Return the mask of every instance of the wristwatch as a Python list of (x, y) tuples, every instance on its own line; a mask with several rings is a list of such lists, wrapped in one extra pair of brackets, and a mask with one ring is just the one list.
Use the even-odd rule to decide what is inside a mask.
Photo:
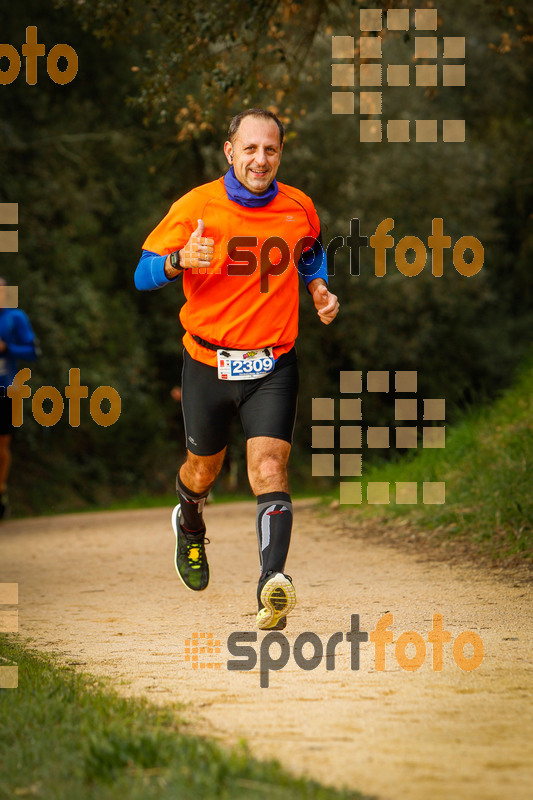
[(180, 264), (179, 252), (178, 250), (173, 252), (170, 255), (170, 264), (174, 269), (179, 270), (183, 269), (183, 268)]

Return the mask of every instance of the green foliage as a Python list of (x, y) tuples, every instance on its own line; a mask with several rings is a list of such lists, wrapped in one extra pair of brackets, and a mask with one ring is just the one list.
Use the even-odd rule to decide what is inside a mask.
[(531, 359), (514, 384), (495, 402), (470, 411), (453, 427), (446, 429), (446, 449), (425, 449), (403, 458), (398, 463), (374, 468), (365, 476), (365, 481), (416, 481), (420, 486), (423, 481), (446, 481), (446, 502), (442, 505), (425, 505), (409, 506), (392, 504), (389, 513), (406, 517), (422, 528), (439, 529), (443, 537), (460, 540), (465, 538), (496, 558), (516, 557), (527, 562), (533, 560), (533, 496), (531, 492), (531, 476), (533, 469), (533, 363)]
[[(361, 248), (361, 276), (350, 275), (347, 246), (338, 251), (331, 286), (341, 299), (341, 316), (328, 328), (319, 323), (307, 293), (302, 292), (300, 329), (301, 391), (291, 474), (298, 489), (309, 485), (311, 396), (336, 396), (340, 369), (417, 369), (423, 396), (446, 396), (449, 420), (466, 404), (502, 389), (530, 342), (532, 326), (533, 185), (527, 176), (533, 156), (532, 122), (528, 90), (532, 80), (531, 25), (525, 0), (504, 8), (497, 1), (465, 3), (449, 0), (439, 11), (439, 36), (467, 36), (466, 88), (414, 86), (383, 90), (389, 118), (466, 119), (466, 143), (359, 143), (356, 115), (331, 116), (331, 35), (358, 35), (359, 3), (318, 0), (300, 5), (286, 0), (218, 3), (125, 0), (85, 2), (63, 0), (46, 9), (36, 0), (21, 0), (3, 20), (3, 39), (20, 49), (27, 24), (34, 24), (47, 51), (57, 42), (67, 42), (79, 52), (79, 74), (69, 85), (57, 86), (47, 77), (41, 58), (38, 85), (29, 87), (22, 76), (0, 91), (0, 201), (20, 203), (20, 255), (0, 254), (0, 273), (19, 286), (21, 307), (28, 312), (41, 341), (44, 356), (32, 368), (31, 387), (67, 385), (69, 368), (78, 367), (90, 393), (99, 385), (115, 386), (122, 398), (122, 417), (109, 429), (99, 428), (89, 416), (88, 401), (82, 401), (82, 425), (74, 431), (65, 419), (47, 430), (34, 423), (27, 400), (23, 428), (17, 432), (11, 488), (15, 509), (26, 512), (60, 510), (121, 499), (142, 492), (172, 492), (172, 475), (183, 452), (181, 412), (169, 395), (181, 369), (178, 310), (183, 298), (179, 285), (143, 295), (133, 287), (133, 273), (144, 239), (175, 199), (196, 184), (218, 177), (226, 166), (220, 149), (231, 114), (249, 105), (269, 106), (289, 124), (279, 178), (306, 191), (317, 204), (326, 244), (336, 235), (348, 236), (350, 219), (360, 218), (362, 235), (371, 236), (381, 219), (393, 217), (395, 242), (409, 234), (427, 242), (433, 218), (443, 218), (445, 232), (454, 241), (465, 235), (475, 236), (485, 245), (485, 267), (472, 279), (458, 275), (446, 250), (444, 278), (431, 277), (429, 264), (416, 279), (401, 276), (389, 250), (387, 276), (375, 278), (371, 249)], [(400, 32), (384, 33), (384, 64), (412, 62), (413, 40)], [(368, 413), (368, 424), (390, 424), (390, 411), (378, 398)], [(239, 443), (233, 455), (239, 491), (246, 490), (246, 475)]]
[(328, 790), (311, 781), (289, 777), (276, 762), (258, 762), (250, 757), (245, 745), (226, 751), (210, 740), (186, 734), (176, 708), (158, 709), (144, 701), (123, 699), (95, 679), (58, 665), (52, 658), (29, 652), (0, 634), (0, 654), (4, 660), (19, 664), (19, 688), (0, 690), (0, 797), (29, 796), (45, 797), (49, 800), (71, 797), (77, 800), (116, 800), (127, 797), (133, 800), (148, 800), (172, 797), (202, 797), (206, 800), (257, 799), (277, 798), (291, 800), (363, 800), (359, 793)]
[(173, 119), (180, 124), (180, 137), (195, 138), (205, 131), (212, 131), (221, 114), (237, 102), (243, 106), (251, 105), (259, 92), (276, 92), (280, 99), (293, 86), (328, 6), (327, 0), (308, 0), (305, 4), (278, 0), (229, 0), (223, 4), (215, 2), (199, 3), (193, 0), (177, 4), (171, 0), (154, 0), (149, 5), (135, 0), (119, 0), (112, 4), (104, 0), (88, 3), (71, 0), (56, 0), (57, 7), (72, 7), (86, 27), (94, 31), (95, 35), (112, 47), (118, 40), (136, 41), (150, 31), (143, 54), (135, 68), (140, 78), (139, 89), (132, 99), (162, 123)]
[(20, 255), (0, 255), (1, 271), (10, 282), (19, 284), (20, 305), (27, 311), (41, 342), (43, 357), (31, 367), (33, 393), (40, 385), (53, 385), (63, 393), (72, 367), (81, 369), (81, 382), (89, 386), (89, 395), (100, 385), (112, 385), (122, 397), (122, 412), (118, 423), (107, 429), (98, 427), (90, 417), (88, 400), (82, 400), (81, 425), (77, 430), (69, 426), (67, 409), (58, 425), (44, 430), (32, 419), (30, 403), (26, 401), (24, 426), (17, 432), (10, 492), (16, 509), (66, 509), (132, 492), (144, 485), (153, 489), (172, 488), (171, 467), (177, 457), (173, 438), (180, 437), (180, 424), (171, 419), (176, 409), (168, 391), (177, 380), (179, 332), (175, 324), (177, 299), (169, 293), (159, 301), (156, 320), (150, 314), (151, 298), (140, 295), (133, 286), (133, 273), (143, 239), (171, 202), (164, 195), (185, 190), (180, 174), (155, 181), (154, 174), (179, 155), (168, 147), (169, 131), (144, 132), (138, 114), (123, 107), (123, 93), (133, 80), (124, 51), (116, 47), (107, 64), (101, 57), (101, 47), (90, 35), (82, 33), (69, 15), (42, 11), (33, 0), (25, 0), (26, 17), (14, 15), (4, 30), (5, 38), (15, 44), (24, 40), (24, 19), (37, 25), (39, 39), (49, 48), (59, 41), (69, 42), (78, 52), (81, 73), (69, 86), (55, 86), (42, 71), (35, 88), (19, 80), (2, 90), (3, 157), (0, 162), (2, 200), (20, 203)]

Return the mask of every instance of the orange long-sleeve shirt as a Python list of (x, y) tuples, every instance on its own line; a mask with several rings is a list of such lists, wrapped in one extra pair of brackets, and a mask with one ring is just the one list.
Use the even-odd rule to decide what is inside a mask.
[[(193, 359), (216, 366), (216, 354), (200, 345), (192, 338), (191, 333), (213, 344), (232, 349), (257, 349), (273, 345), (275, 357), (289, 351), (298, 336), (298, 300), (299, 278), (296, 266), (302, 249), (307, 249), (319, 234), (320, 226), (317, 213), (310, 198), (299, 190), (278, 182), (279, 192), (267, 206), (248, 208), (228, 199), (222, 178), (194, 189), (174, 203), (165, 217), (146, 239), (142, 249), (164, 255), (183, 248), (196, 228), (198, 219), (205, 222), (204, 236), (215, 240), (215, 253), (209, 269), (188, 269), (182, 274), (186, 301), (180, 312), (180, 320), (186, 332), (182, 342)], [(235, 237), (253, 237), (257, 243), (241, 245), (240, 252), (233, 247), (228, 255), (228, 244)], [(271, 237), (280, 237), (288, 247), (280, 249), (264, 244)], [(283, 252), (289, 260), (284, 270), (276, 269)], [(255, 258), (255, 270), (245, 264), (252, 256), (242, 254), (247, 249)], [(264, 245), (262, 267), (261, 250)]]

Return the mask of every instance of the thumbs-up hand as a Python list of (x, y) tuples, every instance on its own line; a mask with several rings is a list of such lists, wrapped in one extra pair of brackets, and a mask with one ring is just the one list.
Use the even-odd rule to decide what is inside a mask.
[(321, 279), (315, 279), (309, 283), (308, 287), (312, 294), (314, 304), (320, 318), (325, 325), (330, 324), (337, 315), (339, 310), (338, 298), (328, 290), (326, 283)]
[(169, 255), (165, 263), (165, 272), (168, 277), (176, 276), (180, 270), (194, 268), (205, 268), (209, 267), (214, 253), (214, 239), (202, 236), (205, 230), (205, 224), (202, 219), (198, 219), (196, 228), (191, 235), (185, 246), (179, 252), (179, 269), (172, 266)]
[(198, 267), (202, 268), (209, 267), (211, 261), (214, 253), (214, 239), (203, 237), (205, 229), (205, 224), (202, 219), (198, 219), (197, 229), (191, 235), (186, 245), (180, 252), (180, 266), (185, 269)]

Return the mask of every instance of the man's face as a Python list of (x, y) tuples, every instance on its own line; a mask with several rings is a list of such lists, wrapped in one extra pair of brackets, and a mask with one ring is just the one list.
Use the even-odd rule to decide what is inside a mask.
[(280, 135), (278, 127), (274, 120), (259, 117), (249, 116), (242, 120), (233, 143), (227, 141), (224, 146), (224, 151), (229, 163), (233, 165), (235, 174), (238, 180), (253, 194), (263, 194), (275, 178), (280, 163), (282, 147), (280, 143)]

